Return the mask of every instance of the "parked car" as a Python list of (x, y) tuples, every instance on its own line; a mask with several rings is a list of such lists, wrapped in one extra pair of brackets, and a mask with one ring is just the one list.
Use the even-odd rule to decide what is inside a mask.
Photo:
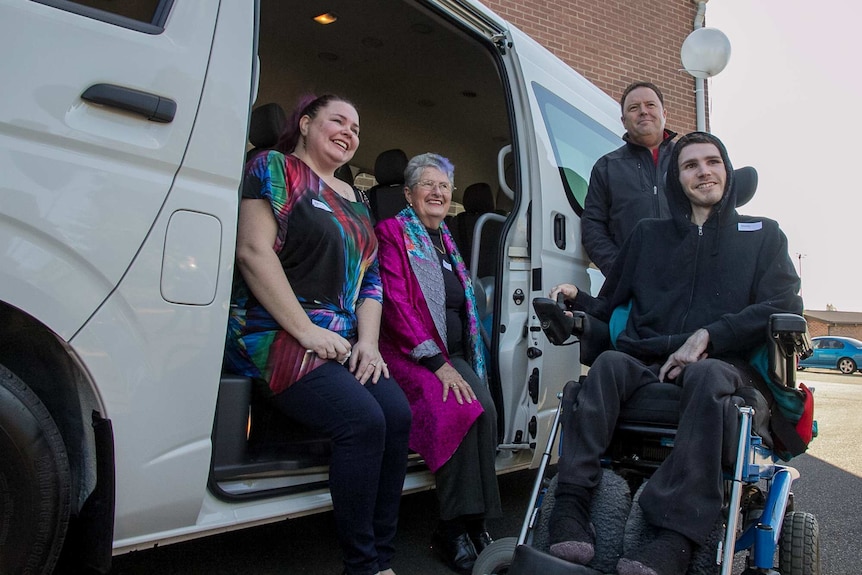
[(829, 336), (813, 337), (813, 355), (798, 363), (798, 370), (811, 367), (833, 369), (837, 369), (846, 374), (851, 374), (857, 371), (862, 363), (862, 341), (849, 337)]

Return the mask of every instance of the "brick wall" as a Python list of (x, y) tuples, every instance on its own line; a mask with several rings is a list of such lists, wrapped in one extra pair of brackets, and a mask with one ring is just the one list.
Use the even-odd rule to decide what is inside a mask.
[(685, 38), (692, 30), (696, 7), (690, 0), (660, 0), (653, 2), (636, 2), (615, 0), (481, 0), (490, 8), (536, 40), (615, 99), (618, 100), (624, 88), (633, 81), (652, 81), (663, 91), (668, 115), (667, 128), (682, 134), (694, 130), (696, 126), (694, 79), (681, 69), (680, 48)]
[(828, 323), (818, 319), (806, 316), (810, 335), (813, 337), (830, 335), (835, 336), (841, 336), (852, 337), (856, 339), (862, 340), (862, 326), (855, 324), (845, 324), (837, 325)]
[(815, 318), (808, 317), (806, 318), (808, 325), (809, 332), (812, 338), (813, 337), (829, 335), (829, 329), (827, 323)]

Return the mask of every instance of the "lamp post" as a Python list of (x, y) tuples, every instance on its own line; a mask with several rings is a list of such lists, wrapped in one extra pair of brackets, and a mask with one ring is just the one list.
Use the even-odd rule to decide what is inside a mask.
[(695, 87), (697, 118), (697, 131), (706, 131), (706, 117), (705, 80), (721, 72), (726, 66), (729, 60), (731, 50), (730, 43), (726, 35), (716, 28), (703, 27), (707, 0), (692, 0), (697, 6), (697, 11), (694, 23), (694, 30), (687, 36), (681, 48), (681, 61), (685, 70), (695, 78)]
[(803, 274), (802, 259), (807, 255), (802, 253), (798, 252), (796, 254), (798, 261), (798, 269), (800, 281), (800, 286), (799, 295), (802, 296), (803, 284)]

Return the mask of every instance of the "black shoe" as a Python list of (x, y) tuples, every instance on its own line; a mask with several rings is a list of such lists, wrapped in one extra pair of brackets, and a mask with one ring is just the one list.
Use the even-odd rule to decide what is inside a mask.
[(482, 551), (493, 543), (493, 539), (487, 531), (483, 531), (475, 535), (471, 535), (470, 538), (475, 548), (477, 556), (482, 553)]
[(477, 557), (477, 553), (475, 548), (467, 533), (462, 533), (452, 538), (448, 538), (438, 530), (433, 533), (432, 543), (451, 569), (459, 573), (469, 574), (472, 570)]

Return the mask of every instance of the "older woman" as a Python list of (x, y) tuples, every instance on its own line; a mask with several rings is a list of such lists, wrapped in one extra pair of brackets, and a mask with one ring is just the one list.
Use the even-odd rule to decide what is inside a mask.
[(236, 255), (238, 272), (232, 296), (225, 360), (226, 369), (266, 383), (273, 402), (285, 415), (333, 438), (329, 482), (337, 530), (344, 557), (345, 573), (361, 575), (392, 574), (390, 564), (406, 465), (411, 414), (403, 392), (391, 378), (378, 349), (382, 290), (377, 268), (377, 246), (367, 203), (357, 190), (334, 175), (337, 168), (351, 160), (359, 143), (359, 117), (353, 105), (335, 95), (301, 100), (279, 144), (279, 150), (259, 153), (249, 161), (242, 189)]
[(452, 199), (454, 167), (446, 158), (429, 153), (412, 158), (405, 171), (405, 193), (409, 206), (394, 217), (377, 224), (380, 271), (385, 293), (380, 349), (393, 375), (405, 391), (411, 406), (414, 421), (409, 446), (422, 455), (431, 471), (435, 473), (441, 520), (434, 535), (435, 543), (453, 570), (470, 571), (478, 553), (492, 541), (485, 527), (485, 518), (500, 515), (501, 507), (495, 468), (496, 434), (496, 410), (486, 382), (486, 369), (473, 288), (463, 261), (444, 221)]

